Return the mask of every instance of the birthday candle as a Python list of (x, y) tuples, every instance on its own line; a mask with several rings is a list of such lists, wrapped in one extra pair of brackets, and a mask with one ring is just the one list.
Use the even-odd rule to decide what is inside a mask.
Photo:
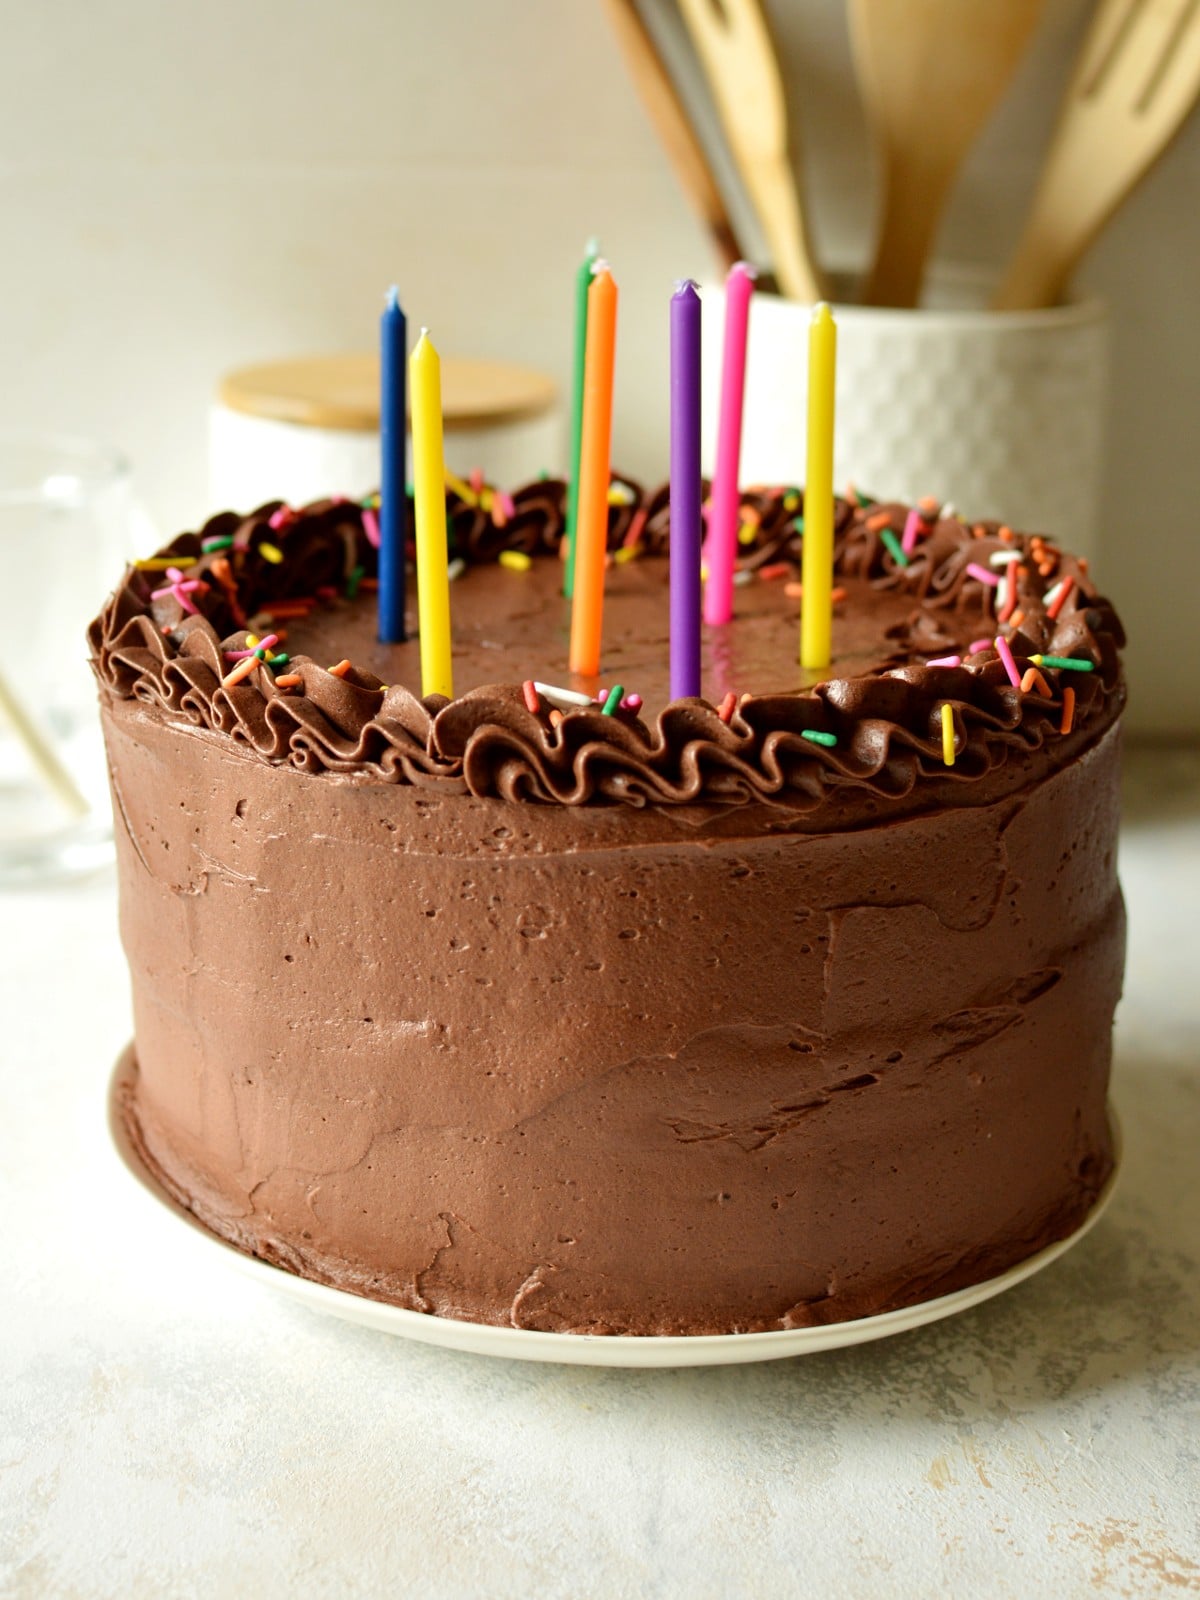
[(833, 459), (836, 358), (836, 326), (829, 305), (821, 301), (813, 310), (809, 339), (807, 458), (804, 504), (804, 527), (802, 547), (801, 663), (804, 668), (820, 670), (829, 666), (831, 657), (833, 545)]
[(588, 297), (587, 335), (580, 457), (576, 563), (570, 638), (570, 670), (587, 677), (599, 674), (608, 511), (613, 383), (618, 292), (606, 262), (597, 260)]
[(732, 267), (726, 279), (724, 338), (716, 456), (710, 501), (705, 560), (708, 574), (704, 593), (704, 618), (710, 624), (722, 624), (731, 620), (733, 576), (737, 547), (740, 455), (749, 305), (756, 275), (754, 268), (741, 261)]
[(574, 361), (573, 368), (571, 424), (566, 505), (565, 535), (567, 551), (564, 573), (564, 596), (573, 597), (576, 556), (578, 494), (582, 433), (583, 398), (589, 292), (592, 280), (593, 266), (599, 255), (599, 243), (593, 238), (587, 241), (584, 259), (576, 273), (575, 283)]
[(449, 591), (440, 370), (440, 358), (424, 328), (411, 358), (413, 448), (420, 652), (423, 695), (438, 694), (453, 697), (449, 604)]
[(700, 362), (701, 340), (700, 301), (693, 281), (682, 281), (672, 298), (670, 311), (670, 692), (672, 699), (701, 694), (700, 633), (701, 474), (700, 469)]
[(406, 439), (407, 428), (406, 371), (406, 318), (400, 306), (396, 286), (389, 289), (381, 323), (380, 462), (378, 637), (384, 643), (404, 642), (405, 636)]

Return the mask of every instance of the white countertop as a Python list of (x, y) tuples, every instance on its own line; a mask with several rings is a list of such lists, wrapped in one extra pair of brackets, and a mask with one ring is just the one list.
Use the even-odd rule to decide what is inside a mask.
[(425, 1347), (323, 1318), (245, 1279), (144, 1196), (119, 1167), (104, 1130), (110, 1068), (131, 1032), (113, 883), (0, 898), (6, 1044), (0, 1075), (0, 1596), (39, 1597), (447, 1595), (760, 1596), (1143, 1596), (1200, 1593), (1197, 1469), (1200, 1442), (1200, 1190), (1195, 1183), (1200, 1111), (1200, 993), (1193, 912), (1200, 901), (1200, 758), (1176, 752), (1133, 761), (1121, 862), (1132, 932), (1113, 1086), (1125, 1133), (1125, 1168), (1110, 1212), (1078, 1247), (1040, 1276), (964, 1316), (874, 1345), (753, 1367), (639, 1373), (505, 1363)]

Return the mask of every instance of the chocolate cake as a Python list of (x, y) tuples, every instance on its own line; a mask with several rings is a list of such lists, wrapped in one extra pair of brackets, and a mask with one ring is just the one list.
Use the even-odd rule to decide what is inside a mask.
[[(833, 668), (807, 686), (797, 665), (798, 492), (748, 495), (734, 623), (705, 633), (704, 698), (668, 702), (667, 495), (617, 494), (610, 516), (603, 681), (574, 685), (565, 675), (569, 611), (560, 594), (563, 484), (546, 480), (486, 507), (450, 496), (455, 699), (419, 698), (418, 646), (376, 643), (370, 520), (357, 505), (332, 502), (219, 517), (125, 577), (91, 629), (118, 830), (122, 936), (132, 972), (136, 1037), (122, 1091), (128, 1127), (144, 1159), (176, 1198), (225, 1239), (300, 1275), (433, 1315), (573, 1333), (712, 1334), (833, 1323), (919, 1302), (996, 1275), (1080, 1226), (1112, 1169), (1105, 1101), (1125, 930), (1115, 869), (1122, 630), (1080, 562), (1045, 540), (922, 507), (838, 502)], [(576, 706), (552, 687), (623, 692)]]

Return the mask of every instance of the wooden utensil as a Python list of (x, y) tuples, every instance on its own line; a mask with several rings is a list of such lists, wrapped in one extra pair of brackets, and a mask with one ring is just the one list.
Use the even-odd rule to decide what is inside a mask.
[(789, 154), (786, 100), (779, 65), (758, 0), (679, 0), (683, 18), (698, 53), (733, 154), (768, 243), (775, 272), (783, 293), (806, 302), (822, 298), (822, 283), (807, 241), (802, 202)]
[(743, 257), (741, 247), (705, 152), (671, 80), (656, 45), (641, 16), (635, 0), (601, 0), (638, 93), (686, 195), (709, 232), (721, 264), (726, 270)]
[(1024, 231), (993, 306), (1010, 311), (1051, 305), (1058, 299), (1074, 267), (1106, 222), (1165, 150), (1200, 95), (1200, 7), (1195, 0), (1102, 0), (1090, 27), (1068, 89)]
[(867, 304), (907, 307), (917, 304), (926, 261), (937, 231), (945, 201), (965, 155), (1005, 89), (1044, 7), (1044, 0), (849, 0), (851, 31), (861, 88), (882, 165), (883, 206), (873, 262), (867, 274), (862, 296)]

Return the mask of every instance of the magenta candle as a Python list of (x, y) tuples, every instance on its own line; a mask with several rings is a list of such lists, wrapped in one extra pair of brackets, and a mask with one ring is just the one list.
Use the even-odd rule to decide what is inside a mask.
[(739, 494), (739, 473), (749, 309), (756, 273), (752, 266), (740, 261), (731, 268), (726, 280), (724, 337), (716, 457), (710, 500), (706, 549), (707, 580), (704, 591), (704, 619), (712, 625), (731, 621), (734, 570), (737, 550)]
[(700, 468), (700, 364), (701, 342), (700, 302), (695, 283), (688, 279), (679, 285), (670, 304), (670, 687), (671, 699), (701, 695), (700, 642), (701, 475)]

